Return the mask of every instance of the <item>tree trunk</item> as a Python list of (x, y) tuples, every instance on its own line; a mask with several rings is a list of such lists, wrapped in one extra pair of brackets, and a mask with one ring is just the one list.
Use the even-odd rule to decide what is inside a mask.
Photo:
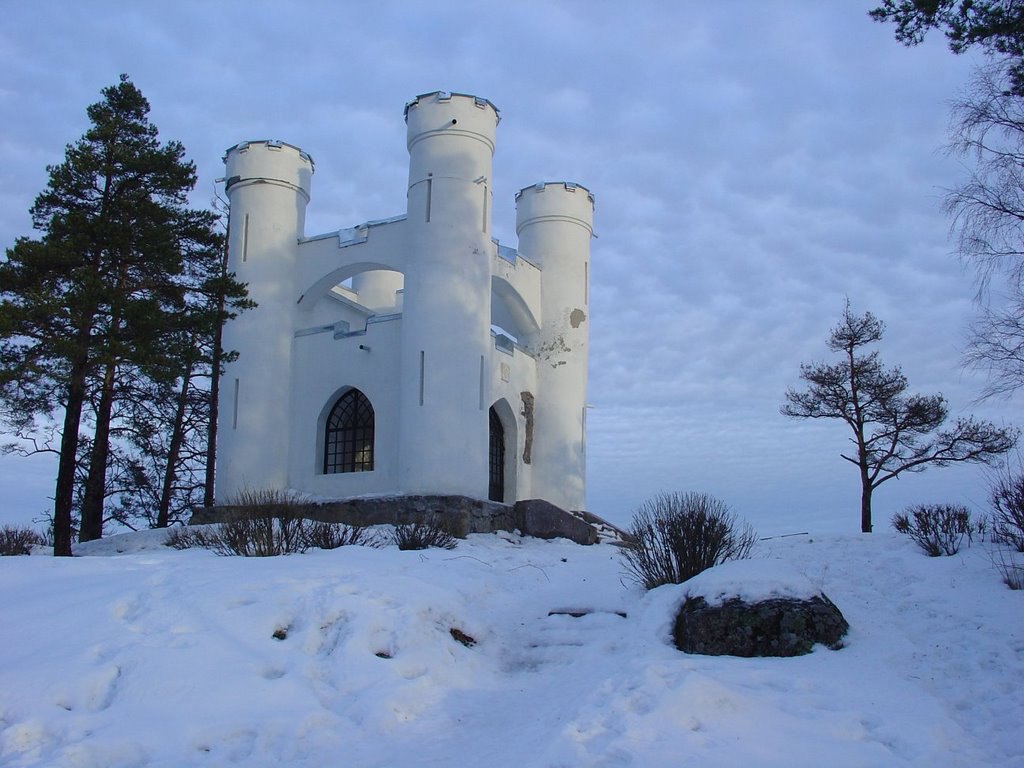
[(81, 514), (79, 541), (83, 542), (101, 538), (102, 536), (107, 466), (109, 456), (110, 426), (114, 395), (114, 381), (116, 364), (110, 361), (105, 369), (96, 416), (96, 425)]
[[(215, 504), (216, 447), (219, 411), (219, 390), (223, 354), (222, 341), (224, 321), (222, 320), (226, 307), (226, 298), (222, 289), (218, 298), (217, 306), (218, 316), (215, 325), (212, 343), (211, 380), (209, 394), (210, 399), (207, 438), (205, 475), (203, 506), (209, 508)], [(230, 229), (229, 225), (221, 258), (221, 277), (226, 277), (229, 255)]]
[(53, 528), (54, 546), (54, 556), (72, 556), (72, 512), (74, 501), (74, 490), (80, 422), (86, 394), (86, 374), (88, 366), (88, 347), (91, 335), (88, 329), (79, 333), (83, 346), (72, 366), (69, 378), (55, 492)]
[(862, 533), (872, 533), (872, 522), (871, 499), (873, 489), (869, 481), (865, 480), (862, 486), (861, 505), (861, 527)]
[[(215, 502), (215, 494), (216, 447), (219, 411), (219, 388), (221, 376), (222, 356), (222, 325), (218, 324), (216, 329), (213, 341), (213, 352), (211, 366), (211, 381), (208, 396), (210, 398), (207, 437), (205, 477), (203, 503), (203, 507), (212, 507)], [(223, 310), (223, 298), (220, 304)]]
[(169, 511), (174, 483), (177, 476), (176, 467), (184, 437), (185, 430), (184, 425), (191, 379), (194, 368), (194, 363), (188, 359), (183, 375), (181, 387), (177, 401), (177, 406), (167, 453), (165, 470), (158, 511), (156, 528), (166, 528), (169, 524)]

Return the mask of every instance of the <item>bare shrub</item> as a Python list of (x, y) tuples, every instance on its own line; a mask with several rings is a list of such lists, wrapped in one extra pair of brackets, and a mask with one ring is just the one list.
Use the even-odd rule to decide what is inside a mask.
[(164, 542), (165, 546), (181, 550), (197, 547), (216, 551), (220, 554), (227, 555), (238, 554), (225, 545), (219, 525), (215, 525), (196, 528), (186, 526), (176, 527), (168, 535)]
[(997, 549), (992, 552), (992, 560), (993, 564), (1002, 577), (1002, 581), (1012, 590), (1019, 590), (1024, 589), (1024, 558), (1020, 558), (1018, 553), (1011, 549)]
[(304, 499), (297, 493), (275, 489), (251, 490), (247, 489), (239, 492), (236, 496), (229, 500), (225, 506), (232, 510), (239, 517), (257, 517), (296, 518), (306, 516), (314, 505)]
[(196, 531), (188, 526), (176, 526), (170, 529), (164, 541), (165, 546), (180, 550), (190, 549), (198, 545), (196, 538)]
[(450, 525), (437, 516), (424, 521), (396, 525), (392, 533), (392, 542), (397, 545), (400, 550), (421, 550), (429, 548), (455, 549), (457, 545), (457, 539)]
[(30, 555), (32, 547), (36, 545), (45, 545), (49, 543), (43, 535), (33, 529), (27, 527), (4, 525), (0, 530), (0, 556), (7, 556)]
[(308, 519), (313, 506), (292, 494), (273, 490), (243, 491), (228, 506), (232, 517), (225, 522), (202, 528), (178, 527), (167, 536), (166, 545), (178, 549), (197, 547), (206, 548), (220, 555), (262, 557), (304, 552), (311, 548), (331, 549), (348, 545), (377, 546), (377, 539), (364, 528)]
[(308, 547), (304, 514), (310, 505), (295, 494), (275, 489), (243, 490), (226, 505), (231, 509), (232, 517), (217, 526), (209, 535), (207, 543), (202, 545), (220, 554), (262, 557), (304, 552)]
[(283, 509), (278, 510), (264, 512), (256, 510), (238, 516), (219, 525), (220, 548), (214, 547), (216, 552), (225, 547), (229, 554), (257, 557), (273, 556), (304, 552), (308, 547), (304, 533), (304, 520), (291, 511)]
[(741, 523), (723, 502), (707, 494), (690, 492), (661, 494), (648, 501), (635, 512), (629, 531), (636, 541), (621, 549), (627, 576), (649, 590), (664, 584), (681, 584), (704, 570), (727, 561), (748, 558), (757, 536), (747, 523)]
[(993, 541), (1005, 544), (1020, 552), (1024, 552), (1024, 471), (1020, 470), (1014, 472), (1008, 469), (993, 478), (990, 490), (990, 496), (993, 513), (991, 519), (991, 537)]
[(935, 504), (911, 506), (892, 517), (892, 526), (896, 531), (909, 536), (930, 556), (953, 555), (958, 552), (965, 536), (970, 542), (974, 529), (970, 511), (963, 505)]
[(307, 544), (310, 548), (333, 549), (345, 546), (357, 545), (374, 547), (379, 545), (378, 537), (364, 527), (358, 526), (351, 526), (339, 523), (309, 521), (306, 531), (306, 538)]
[[(984, 542), (990, 531), (990, 520), (984, 516), (980, 516), (975, 522), (973, 528), (973, 534), (977, 535), (979, 541)], [(973, 535), (969, 534), (969, 539), (973, 542)]]

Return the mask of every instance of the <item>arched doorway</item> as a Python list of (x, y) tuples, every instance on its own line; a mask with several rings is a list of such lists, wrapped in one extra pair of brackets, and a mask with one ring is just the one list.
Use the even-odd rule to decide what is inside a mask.
[(500, 418), (492, 405), (489, 411), (489, 501), (504, 502), (505, 498), (505, 432)]

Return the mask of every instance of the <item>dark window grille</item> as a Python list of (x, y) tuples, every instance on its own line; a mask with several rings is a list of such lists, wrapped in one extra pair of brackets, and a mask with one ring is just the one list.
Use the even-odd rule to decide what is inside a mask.
[(505, 441), (503, 425), (493, 406), (489, 412), (489, 497), (490, 501), (504, 502), (504, 489)]
[(374, 412), (371, 404), (362, 392), (356, 389), (350, 389), (342, 395), (332, 409), (328, 417), (325, 431), (324, 474), (337, 473), (370, 471), (374, 470)]

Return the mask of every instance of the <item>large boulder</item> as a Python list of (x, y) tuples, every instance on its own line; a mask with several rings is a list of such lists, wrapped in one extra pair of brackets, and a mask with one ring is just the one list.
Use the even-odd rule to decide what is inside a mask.
[(793, 656), (809, 653), (816, 643), (838, 650), (850, 625), (829, 598), (811, 586), (809, 582), (777, 561), (755, 561), (728, 563), (700, 574), (688, 583), (684, 600), (675, 619), (673, 637), (677, 649), (689, 653), (751, 657), (770, 657)]

